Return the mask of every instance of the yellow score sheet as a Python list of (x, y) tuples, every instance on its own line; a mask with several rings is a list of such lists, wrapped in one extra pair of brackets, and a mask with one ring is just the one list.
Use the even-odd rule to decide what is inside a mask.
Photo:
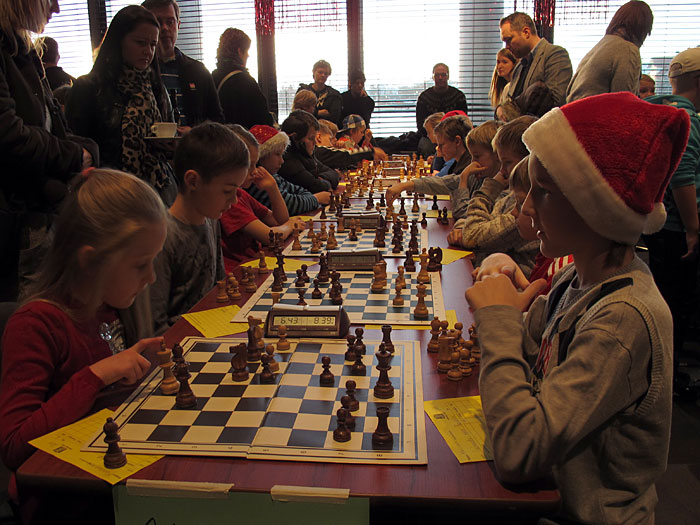
[(428, 401), (424, 401), (424, 409), (435, 425), (460, 463), (492, 460), (493, 456), (491, 444), (487, 432), (485, 418), (481, 404), (480, 396), (472, 396)]
[(213, 338), (245, 332), (249, 329), (248, 323), (231, 323), (231, 319), (239, 312), (240, 307), (236, 305), (230, 305), (217, 308), (184, 314), (184, 318), (205, 337)]
[(97, 452), (82, 452), (81, 447), (97, 433), (105, 423), (107, 418), (113, 416), (113, 412), (107, 409), (103, 410), (67, 426), (30, 441), (30, 444), (39, 449), (73, 465), (113, 485), (164, 457), (160, 455), (127, 454), (127, 462), (125, 466), (115, 469), (109, 469), (105, 467), (103, 462), (104, 454)]

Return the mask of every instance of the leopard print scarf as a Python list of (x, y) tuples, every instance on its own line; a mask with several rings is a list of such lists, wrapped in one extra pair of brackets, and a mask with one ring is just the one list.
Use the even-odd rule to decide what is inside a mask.
[(123, 169), (150, 183), (154, 187), (159, 190), (168, 185), (172, 179), (172, 169), (163, 153), (151, 149), (149, 142), (143, 139), (151, 134), (150, 128), (156, 122), (163, 121), (152, 89), (150, 78), (150, 68), (142, 71), (125, 65), (117, 82), (117, 89), (128, 98), (122, 119), (122, 152), (121, 159)]

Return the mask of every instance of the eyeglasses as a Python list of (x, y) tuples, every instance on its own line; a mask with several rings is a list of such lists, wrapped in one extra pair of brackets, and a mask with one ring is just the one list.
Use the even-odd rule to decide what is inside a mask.
[(448, 77), (449, 76), (448, 73), (435, 73), (432, 75), (436, 78)]

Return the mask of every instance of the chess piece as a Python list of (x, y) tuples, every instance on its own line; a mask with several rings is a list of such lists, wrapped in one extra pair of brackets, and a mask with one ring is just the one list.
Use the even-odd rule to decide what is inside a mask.
[(347, 349), (344, 355), (345, 360), (354, 362), (357, 356), (356, 352), (355, 345), (356, 336), (350, 334), (346, 336), (347, 344)]
[(253, 293), (257, 291), (257, 286), (255, 280), (255, 269), (251, 267), (241, 267), (241, 270), (247, 272), (248, 276), (248, 281), (244, 289), (248, 293)]
[(298, 298), (297, 306), (298, 305), (303, 306), (307, 305), (306, 300), (305, 302), (304, 296), (306, 292), (306, 288), (297, 288)]
[(197, 401), (196, 397), (192, 391), (189, 382), (190, 374), (186, 363), (183, 362), (176, 365), (175, 376), (180, 384), (179, 390), (176, 396), (176, 408), (185, 409), (195, 408), (197, 405)]
[(393, 343), (391, 339), (392, 326), (387, 324), (382, 325), (381, 329), (383, 337), (381, 344), (383, 348), (384, 348), (391, 354), (395, 353), (395, 348)]
[(430, 282), (430, 276), (427, 271), (428, 259), (428, 255), (426, 249), (427, 248), (423, 248), (422, 252), (419, 257), (421, 267), (419, 272), (416, 278), (417, 282), (424, 284)]
[(403, 220), (401, 223), (401, 227), (404, 231), (409, 229), (408, 220), (407, 216), (403, 216)]
[(442, 249), (438, 247), (431, 247), (428, 252), (429, 260), (427, 267), (427, 271), (429, 272), (442, 271), (442, 266), (441, 262), (442, 260)]
[(413, 203), (411, 210), (412, 213), (417, 213), (420, 211), (417, 194), (414, 194)]
[(425, 302), (426, 290), (426, 286), (423, 284), (418, 284), (417, 289), (417, 295), (418, 301), (413, 313), (414, 318), (420, 320), (424, 319), (428, 319), (429, 313)]
[(381, 193), (380, 195), (380, 199), (379, 206), (383, 208), (387, 207), (386, 206), (385, 193)]
[(274, 358), (275, 347), (271, 344), (265, 345), (266, 354), (268, 358), (268, 361), (271, 372), (276, 373), (279, 371), (279, 364)]
[(283, 287), (280, 269), (279, 266), (273, 270), (273, 282), (271, 288), (271, 292), (283, 292)]
[(315, 278), (313, 282), (314, 286), (311, 297), (314, 299), (320, 299), (323, 297), (323, 293), (320, 289), (319, 286), (319, 282), (318, 278)]
[(441, 335), (438, 339), (439, 348), (438, 353), (438, 364), (437, 371), (441, 373), (445, 373), (451, 369), (451, 361), (452, 355), (451, 348), (452, 342), (450, 337), (448, 336)]
[(444, 225), (449, 225), (448, 211), (446, 207), (443, 207), (442, 212), (440, 219), (440, 223)]
[(395, 281), (395, 296), (392, 301), (392, 305), (396, 307), (402, 307), (404, 304), (404, 299), (401, 294), (402, 290), (401, 286), (400, 286), (398, 281)]
[(403, 263), (403, 266), (406, 272), (414, 272), (416, 271), (416, 267), (415, 262), (413, 258), (413, 254), (410, 249), (406, 251), (406, 256)]
[(384, 230), (380, 227), (375, 230), (375, 237), (373, 242), (373, 246), (381, 248), (381, 247), (385, 247)]
[(178, 343), (173, 344), (172, 353), (172, 360), (175, 365), (181, 362), (185, 362), (183, 355), (183, 350), (182, 346)]
[(321, 223), (320, 230), (318, 235), (318, 239), (323, 242), (327, 241), (328, 237), (326, 226), (325, 222)]
[(372, 436), (372, 444), (374, 448), (383, 449), (391, 448), (393, 444), (393, 436), (388, 426), (389, 407), (383, 406), (379, 406), (376, 411), (378, 422), (377, 427)]
[(466, 348), (461, 348), (459, 351), (459, 368), (462, 376), (467, 377), (472, 375), (472, 367), (470, 361), (470, 351)]
[(351, 226), (349, 235), (348, 236), (348, 240), (354, 242), (358, 241), (357, 233), (357, 229), (355, 226)]
[(394, 393), (394, 388), (388, 376), (388, 372), (391, 368), (389, 362), (392, 357), (391, 353), (385, 348), (375, 354), (378, 362), (376, 369), (379, 370), (379, 377), (373, 389), (374, 396), (379, 399), (389, 399), (393, 397)]
[(285, 325), (277, 326), (277, 330), (279, 338), (277, 345), (277, 351), (286, 351), (290, 350), (291, 346), (289, 342), (286, 337), (287, 332), (287, 328)]
[(239, 300), (242, 296), (239, 288), (239, 284), (235, 277), (233, 273), (228, 273), (228, 281), (227, 292), (229, 299), (234, 300)]
[(310, 252), (313, 253), (317, 253), (321, 252), (321, 248), (322, 248), (320, 239), (316, 236), (314, 235), (313, 239), (312, 237)]
[(271, 294), (272, 303), (275, 304), (279, 303), (282, 295), (280, 292), (276, 292), (272, 291)]
[(115, 469), (124, 466), (127, 462), (126, 456), (118, 444), (120, 437), (118, 433), (118, 427), (112, 417), (108, 417), (103, 427), (103, 429), (105, 436), (104, 440), (108, 447), (103, 460), (104, 466), (109, 469)]
[(395, 279), (395, 287), (399, 287), (402, 289), (406, 289), (405, 271), (404, 267), (400, 265), (397, 268), (397, 276)]
[(366, 376), (366, 366), (363, 361), (363, 356), (357, 352), (355, 355), (355, 359), (350, 371), (351, 375), (356, 376)]
[(353, 219), (353, 222), (356, 228), (356, 234), (359, 235), (363, 232), (361, 222), (362, 221)]
[(262, 323), (261, 319), (256, 318), (252, 316), (248, 316), (247, 320), (249, 327), (247, 331), (248, 341), (247, 346), (248, 356), (248, 361), (256, 361), (260, 360), (260, 352), (258, 342), (258, 338), (261, 338), (261, 334), (258, 328)]
[(341, 407), (337, 412), (337, 428), (333, 432), (333, 437), (334, 441), (339, 442), (348, 442), (351, 438), (351, 434), (346, 425), (346, 419), (348, 413), (346, 409)]
[(330, 272), (329, 272), (327, 256), (326, 254), (321, 254), (319, 257), (319, 271), (317, 275), (317, 280), (318, 278), (319, 283), (325, 283), (329, 282), (330, 278)]
[(461, 381), (463, 378), (462, 370), (460, 368), (460, 355), (458, 351), (453, 351), (451, 357), (451, 367), (447, 374), (447, 379), (454, 381)]
[(229, 302), (229, 298), (226, 292), (226, 280), (217, 281), (217, 288), (216, 303), (224, 303)]
[(329, 226), (328, 240), (326, 245), (326, 249), (329, 250), (334, 250), (338, 248), (338, 244), (337, 240), (335, 236), (335, 225), (331, 223)]
[(319, 377), (319, 384), (322, 386), (334, 386), (334, 376), (330, 369), (330, 365), (331, 361), (329, 356), (323, 356), (321, 361), (323, 370)]
[(305, 287), (305, 282), (303, 278), (302, 271), (301, 269), (297, 269), (296, 272), (297, 278), (295, 281), (294, 286), (298, 288), (302, 288)]
[(249, 371), (247, 365), (247, 347), (245, 343), (241, 343), (235, 346), (229, 346), (229, 352), (234, 355), (231, 359), (232, 371), (232, 381), (238, 382), (247, 381), (249, 377)]
[(327, 218), (326, 210), (325, 206), (322, 206), (321, 209), (320, 219), (322, 220), (326, 220)]
[(355, 334), (356, 338), (355, 343), (355, 353), (361, 355), (365, 355), (366, 351), (366, 346), (363, 340), (364, 333), (364, 329), (360, 327), (355, 329)]
[(373, 266), (373, 278), (371, 286), (371, 292), (380, 292), (386, 288), (387, 284), (386, 280), (382, 274), (382, 267), (381, 263), (378, 263)]
[(400, 217), (406, 216), (407, 214), (405, 207), (405, 197), (401, 197), (400, 200), (400, 208), (398, 213)]
[(156, 352), (159, 360), (158, 366), (163, 370), (163, 378), (161, 382), (160, 389), (161, 393), (165, 395), (171, 395), (176, 393), (179, 389), (179, 384), (175, 378), (172, 371), (173, 363), (170, 358), (172, 353), (165, 347), (165, 343), (161, 341), (161, 350)]
[(438, 338), (440, 334), (440, 330), (441, 322), (438, 317), (434, 317), (430, 324), (431, 328), (430, 332), (431, 336), (431, 339), (427, 347), (427, 351), (431, 353), (437, 353), (439, 348), (438, 343)]
[(340, 403), (342, 407), (347, 411), (345, 423), (347, 428), (351, 430), (351, 431), (355, 429), (356, 424), (355, 417), (351, 414), (350, 409), (350, 405), (351, 401), (349, 396), (345, 395), (341, 397)]
[(307, 222), (306, 220), (306, 228), (308, 232), (307, 234), (307, 238), (309, 239), (313, 239), (316, 235), (313, 228), (313, 222), (312, 220), (308, 220)]
[(437, 210), (439, 211), (438, 201), (438, 197), (437, 194), (435, 195), (433, 195), (433, 203), (431, 209), (433, 210)]
[(266, 274), (270, 272), (269, 268), (267, 266), (266, 260), (264, 252), (260, 249), (258, 256), (259, 256), (258, 273), (259, 274)]
[(337, 232), (340, 233), (344, 233), (345, 231), (345, 218), (341, 215), (340, 214), (337, 218)]
[(295, 228), (292, 233), (293, 242), (292, 245), (292, 250), (295, 251), (300, 251), (302, 250), (302, 246), (299, 238), (300, 232), (301, 231), (296, 228)]
[(356, 386), (356, 382), (353, 380), (347, 380), (345, 386), (346, 390), (346, 394), (350, 397), (350, 405), (349, 410), (352, 412), (356, 412), (359, 408), (359, 401), (355, 399)]
[(269, 358), (267, 354), (261, 355), (262, 369), (259, 378), (261, 384), (274, 384), (275, 380), (274, 374), (272, 373), (269, 362)]
[(282, 281), (286, 281), (287, 279), (286, 273), (284, 267), (284, 256), (280, 254), (276, 256), (277, 260), (277, 267), (279, 268), (280, 272), (280, 276)]

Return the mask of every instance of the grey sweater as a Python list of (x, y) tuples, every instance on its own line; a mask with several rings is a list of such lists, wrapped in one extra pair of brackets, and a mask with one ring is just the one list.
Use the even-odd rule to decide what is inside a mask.
[(639, 81), (641, 73), (641, 60), (639, 48), (635, 45), (616, 35), (605, 35), (583, 58), (567, 89), (566, 103), (594, 95), (624, 91), (629, 91), (637, 95), (639, 90)]
[[(577, 289), (574, 264), (557, 274), (551, 293), (537, 298), (525, 316), (511, 306), (489, 306), (474, 313), (482, 351), (479, 387), (498, 472), (503, 481), (518, 483), (553, 474), (562, 496), (562, 508), (554, 520), (561, 519), (584, 523), (652, 523), (656, 501), (655, 480), (665, 471), (670, 433), (672, 390), (672, 325), (670, 313), (644, 263), (636, 257), (627, 268), (605, 281), (584, 289)], [(624, 285), (595, 302), (604, 287), (611, 288), (613, 283)]]
[(207, 218), (203, 225), (187, 225), (170, 215), (167, 237), (163, 249), (154, 262), (156, 280), (150, 288), (150, 295), (155, 335), (162, 334), (214, 287), (216, 281), (224, 278), (225, 274), (222, 252), (220, 247), (221, 237), (218, 223)]

